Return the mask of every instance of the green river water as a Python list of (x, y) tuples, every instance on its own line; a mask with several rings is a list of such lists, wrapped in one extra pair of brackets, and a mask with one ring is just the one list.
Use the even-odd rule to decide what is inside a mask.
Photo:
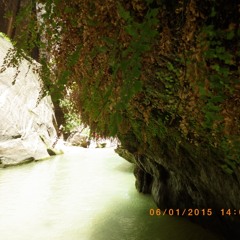
[(207, 231), (183, 218), (171, 216), (150, 216), (149, 211), (156, 208), (150, 196), (139, 194), (134, 187), (135, 181), (132, 171), (132, 165), (115, 154), (113, 148), (99, 149), (73, 148), (66, 149), (66, 154), (54, 157), (49, 160), (4, 169), (0, 169), (0, 240), (7, 240), (201, 240), (207, 240), (218, 239)]

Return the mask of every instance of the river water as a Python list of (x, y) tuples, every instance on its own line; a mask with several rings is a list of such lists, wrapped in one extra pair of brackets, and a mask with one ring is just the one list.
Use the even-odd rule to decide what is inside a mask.
[(132, 165), (115, 154), (113, 148), (99, 149), (72, 148), (67, 149), (65, 154), (54, 157), (52, 159), (4, 169), (0, 169), (0, 240), (7, 240), (184, 240), (213, 240), (218, 239), (199, 226), (179, 217), (169, 216), (150, 216), (149, 211), (157, 208), (150, 197), (139, 193), (135, 190)]

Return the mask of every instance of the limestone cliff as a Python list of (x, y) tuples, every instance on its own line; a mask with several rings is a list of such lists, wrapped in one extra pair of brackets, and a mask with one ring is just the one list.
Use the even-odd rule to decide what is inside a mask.
[[(15, 165), (27, 161), (42, 159), (50, 156), (47, 149), (51, 147), (56, 138), (56, 131), (53, 123), (54, 121), (54, 115), (53, 106), (50, 97), (46, 96), (42, 98), (41, 93), (41, 82), (38, 75), (34, 72), (33, 68), (27, 60), (22, 60), (22, 61), (18, 68), (8, 68), (4, 71), (0, 73), (0, 166)], [(1, 36), (0, 37), (0, 66), (2, 65), (5, 57), (8, 50), (13, 47), (12, 44)]]

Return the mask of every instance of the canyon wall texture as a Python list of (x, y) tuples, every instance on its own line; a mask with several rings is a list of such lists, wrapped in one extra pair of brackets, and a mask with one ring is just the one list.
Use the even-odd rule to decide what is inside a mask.
[[(17, 68), (13, 67), (8, 68), (0, 73), (0, 166), (14, 165), (28, 161), (37, 160), (49, 157), (50, 150), (56, 138), (56, 132), (54, 124), (55, 119), (52, 102), (49, 96), (43, 96), (41, 81), (38, 75), (34, 69), (34, 65), (32, 65), (25, 59), (23, 59)], [(2, 66), (5, 57), (9, 49), (13, 48), (12, 44), (2, 36), (0, 36), (0, 66)], [(35, 63), (35, 67), (37, 67), (37, 63)]]

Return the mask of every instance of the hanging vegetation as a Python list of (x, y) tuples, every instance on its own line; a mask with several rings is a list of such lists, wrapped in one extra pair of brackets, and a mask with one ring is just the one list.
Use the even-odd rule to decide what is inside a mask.
[[(16, 24), (21, 24), (25, 17), (29, 18), (28, 30), (23, 29), (19, 37), (20, 49), (24, 49), (25, 54), (38, 45), (42, 54), (42, 74), (45, 81), (46, 90), (51, 93), (54, 97), (59, 98), (65, 93), (66, 86), (76, 85), (72, 98), (81, 114), (83, 122), (104, 136), (117, 135), (124, 141), (125, 137), (130, 133), (135, 136), (140, 145), (148, 146), (157, 141), (163, 142), (170, 138), (171, 145), (175, 150), (187, 143), (194, 153), (196, 149), (211, 149), (218, 152), (224, 160), (220, 165), (229, 174), (240, 161), (239, 145), (240, 123), (239, 40), (238, 6), (235, 0), (227, 2), (207, 0), (203, 1), (193, 0), (166, 1), (162, 0), (134, 0), (128, 1), (98, 0), (94, 1), (84, 0), (60, 1), (56, 0), (52, 1), (38, 1), (37, 10), (37, 19), (31, 5), (17, 17)], [(10, 59), (9, 63), (6, 59), (6, 65), (17, 62)]]

